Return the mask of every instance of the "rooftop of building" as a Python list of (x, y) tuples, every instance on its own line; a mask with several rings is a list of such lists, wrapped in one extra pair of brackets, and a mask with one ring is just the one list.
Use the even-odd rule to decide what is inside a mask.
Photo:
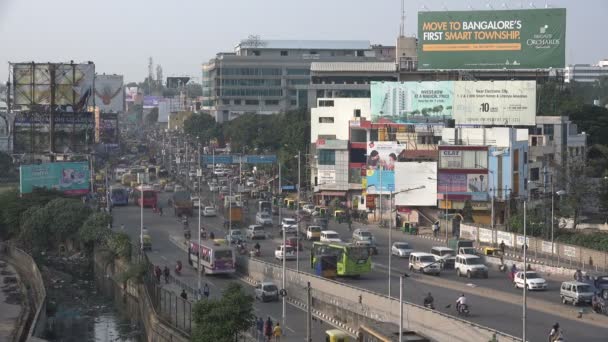
[(396, 64), (393, 62), (313, 62), (311, 65), (311, 71), (316, 72), (396, 72)]
[(371, 44), (370, 41), (364, 40), (272, 40), (250, 39), (242, 40), (236, 45), (235, 50), (248, 48), (263, 49), (274, 49), (297, 50), (309, 50), (313, 49), (320, 50), (366, 50), (371, 48)]

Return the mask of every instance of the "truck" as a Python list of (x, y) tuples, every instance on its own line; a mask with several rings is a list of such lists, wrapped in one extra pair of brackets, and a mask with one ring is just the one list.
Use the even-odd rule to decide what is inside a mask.
[(243, 223), (243, 211), (242, 207), (238, 206), (233, 206), (229, 207), (225, 207), (224, 212), (224, 216), (226, 221), (231, 221), (232, 226), (237, 226)]
[(459, 254), (477, 254), (477, 252), (475, 248), (474, 247), (474, 241), (470, 240), (462, 239), (451, 239), (449, 240), (448, 241), (448, 247), (452, 249), (458, 253)]
[(168, 201), (169, 206), (172, 206), (174, 210), (174, 215), (178, 217), (184, 215), (193, 216), (193, 204), (189, 192), (185, 191), (178, 191), (174, 192), (172, 196)]

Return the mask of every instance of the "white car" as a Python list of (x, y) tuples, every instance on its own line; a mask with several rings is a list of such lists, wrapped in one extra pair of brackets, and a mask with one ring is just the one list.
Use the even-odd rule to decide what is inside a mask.
[(202, 216), (207, 217), (213, 217), (217, 215), (216, 209), (213, 207), (207, 206), (206, 208), (205, 206), (202, 212)]
[(264, 228), (262, 225), (249, 225), (246, 232), (246, 237), (252, 240), (255, 239), (265, 239), (266, 236)]
[(365, 241), (369, 241), (373, 243), (375, 239), (370, 231), (366, 229), (356, 229), (353, 233), (353, 240)]
[(275, 258), (279, 260), (283, 260), (283, 254), (285, 254), (285, 260), (292, 260), (296, 259), (296, 253), (294, 248), (290, 246), (288, 246), (280, 245), (276, 247), (275, 254)]
[(193, 204), (194, 209), (195, 208), (199, 208), (200, 204), (200, 200), (198, 196), (191, 196), (191, 200)]
[(270, 214), (265, 212), (258, 212), (256, 215), (256, 223), (260, 225), (267, 226), (272, 226), (273, 223), (272, 218)]
[(235, 244), (239, 242), (241, 242), (245, 240), (245, 237), (240, 230), (230, 230), (228, 235), (226, 237), (226, 241), (230, 244)]
[(270, 282), (263, 282), (255, 286), (255, 298), (263, 302), (275, 300), (279, 300), (279, 292), (278, 288), (274, 283)]
[(220, 192), (223, 192), (228, 193), (229, 189), (229, 187), (224, 185), (225, 186), (221, 186), (220, 188)]
[(469, 278), (471, 278), (478, 275), (484, 278), (488, 278), (488, 269), (479, 256), (467, 254), (461, 254), (456, 256), (455, 265), (456, 272), (458, 276), (463, 276), (465, 275)]
[(302, 208), (303, 211), (308, 214), (311, 215), (313, 214), (315, 206), (312, 204), (305, 204)]
[(213, 184), (209, 185), (209, 190), (212, 192), (216, 192), (220, 190), (220, 187), (216, 184)]
[(253, 178), (248, 178), (246, 181), (245, 185), (249, 187), (255, 186), (255, 179)]
[(394, 255), (400, 257), (409, 257), (409, 256), (413, 251), (413, 250), (410, 245), (406, 242), (394, 242), (392, 246), (391, 251), (392, 255)]
[(320, 241), (323, 242), (342, 242), (342, 240), (340, 238), (338, 233), (334, 231), (328, 230), (324, 231), (322, 231), (320, 235)]
[(295, 219), (291, 218), (283, 218), (282, 221), (282, 230), (289, 234), (290, 233), (296, 233), (297, 231), (297, 222)]
[[(526, 278), (525, 280), (527, 285), (526, 288), (529, 290), (547, 290), (548, 284), (546, 280), (538, 275), (536, 272), (532, 271), (525, 272)], [(514, 287), (519, 288), (523, 288), (524, 284), (524, 272), (520, 271), (515, 274), (514, 281)]]
[(190, 170), (188, 176), (189, 174), (189, 177), (193, 178), (197, 176), (197, 174), (196, 170)]

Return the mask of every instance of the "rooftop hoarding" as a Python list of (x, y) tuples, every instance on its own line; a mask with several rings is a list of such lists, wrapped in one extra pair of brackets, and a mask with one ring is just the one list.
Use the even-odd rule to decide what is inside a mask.
[(382, 118), (388, 119), (394, 122), (406, 123), (409, 122), (442, 122), (446, 119), (451, 119), (454, 93), (454, 88), (453, 81), (443, 81), (439, 82), (371, 82), (371, 103), (372, 121), (377, 121)]
[(47, 163), (36, 165), (22, 165), (20, 168), (20, 193), (30, 193), (36, 188), (54, 189), (70, 195), (75, 195), (88, 193), (90, 185), (90, 172), (88, 162), (59, 162), (55, 163)]
[(536, 115), (536, 81), (463, 81), (454, 83), (454, 118), (457, 125), (494, 125), (517, 126), (534, 126)]
[(110, 112), (116, 113), (124, 111), (125, 92), (123, 90), (123, 75), (96, 75), (95, 82), (95, 103), (103, 114), (103, 112), (109, 113)]
[(435, 206), (437, 203), (437, 181), (435, 178), (437, 174), (437, 162), (398, 162), (395, 167), (395, 205), (400, 206)]
[(143, 108), (148, 109), (152, 108), (156, 108), (160, 105), (158, 104), (164, 99), (160, 96), (144, 96), (143, 101)]
[(14, 104), (30, 106), (39, 105), (50, 105), (53, 93), (55, 105), (68, 105), (73, 106), (75, 111), (80, 111), (93, 104), (93, 87), (95, 75), (95, 67), (94, 63), (80, 64), (58, 63), (11, 63), (13, 80)]
[(404, 151), (406, 147), (394, 141), (369, 141), (367, 148), (367, 158), (365, 188), (364, 190), (370, 195), (377, 194), (388, 194), (395, 191), (395, 166), (398, 160), (400, 154)]
[(452, 69), (537, 69), (560, 68), (565, 67), (566, 8), (547, 8), (545, 9), (533, 9), (490, 11), (435, 11), (418, 13), (418, 68), (423, 70)]

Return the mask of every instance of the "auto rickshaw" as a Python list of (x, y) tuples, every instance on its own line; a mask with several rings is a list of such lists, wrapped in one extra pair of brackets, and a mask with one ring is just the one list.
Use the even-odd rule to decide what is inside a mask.
[(500, 255), (501, 251), (500, 248), (490, 247), (484, 247), (483, 250), (484, 255), (492, 256), (496, 256)]
[(316, 216), (325, 217), (327, 213), (327, 208), (323, 206), (315, 206), (313, 216)]
[(331, 330), (327, 330), (326, 333), (326, 337), (325, 341), (330, 342), (347, 342), (351, 341), (349, 335), (342, 331), (337, 329), (333, 329)]
[(295, 200), (291, 199), (287, 199), (286, 202), (287, 200), (286, 204), (288, 209), (294, 210), (295, 208), (295, 202), (296, 204)]
[(146, 233), (142, 235), (143, 245), (143, 250), (151, 250), (152, 244), (151, 240), (151, 236), (148, 234)]
[(335, 210), (334, 213), (334, 219), (339, 223), (341, 223), (346, 220), (346, 212), (343, 210)]

